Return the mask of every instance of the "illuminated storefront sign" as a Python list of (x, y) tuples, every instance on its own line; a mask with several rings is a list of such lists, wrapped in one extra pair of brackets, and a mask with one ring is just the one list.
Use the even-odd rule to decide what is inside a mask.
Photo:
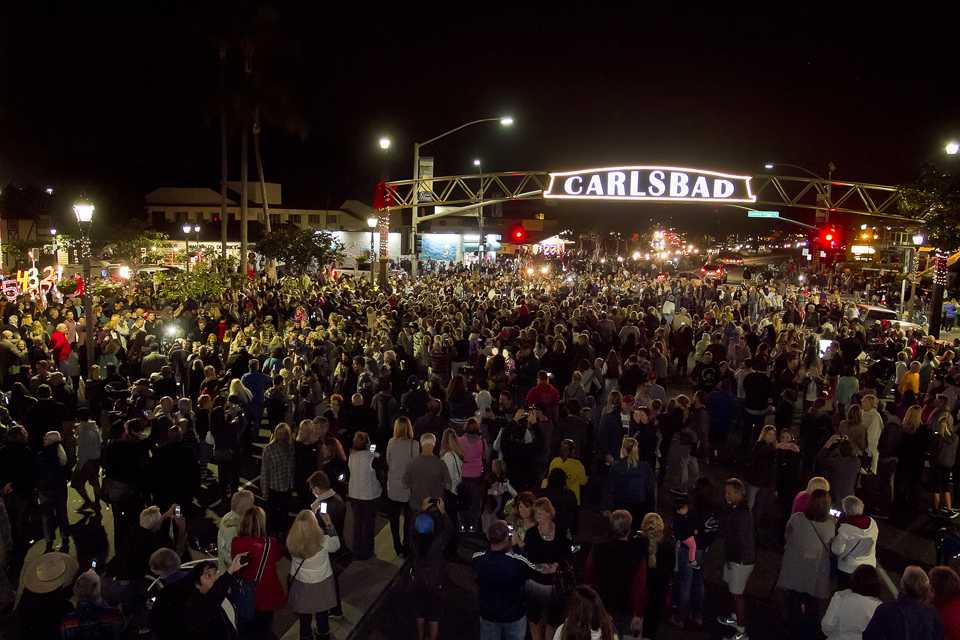
[[(24, 271), (17, 271), (16, 278), (6, 279), (0, 278), (0, 286), (2, 286), (2, 294), (8, 301), (13, 302), (21, 295), (25, 294), (42, 299), (50, 290), (56, 286), (60, 279), (60, 270), (48, 265), (43, 270), (43, 277), (40, 277), (40, 273), (35, 267)], [(66, 298), (74, 298), (83, 291), (78, 288), (74, 293), (64, 296)]]
[(697, 169), (657, 166), (625, 166), (550, 173), (550, 185), (544, 193), (544, 198), (686, 202), (713, 202), (752, 203), (757, 200), (751, 189), (751, 177)]

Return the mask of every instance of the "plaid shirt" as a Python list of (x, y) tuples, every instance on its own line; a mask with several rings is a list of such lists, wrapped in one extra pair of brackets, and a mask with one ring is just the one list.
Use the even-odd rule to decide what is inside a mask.
[(289, 491), (293, 489), (294, 479), (295, 458), (293, 445), (284, 445), (278, 441), (266, 446), (263, 452), (261, 466), (261, 489), (266, 497), (270, 491)]

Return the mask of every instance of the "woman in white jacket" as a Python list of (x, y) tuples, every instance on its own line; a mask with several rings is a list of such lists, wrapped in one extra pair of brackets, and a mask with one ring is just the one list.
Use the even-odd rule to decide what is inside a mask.
[[(340, 540), (329, 516), (322, 513), (322, 527), (311, 510), (301, 510), (295, 519), (286, 540), (287, 548), (291, 555), (290, 575), (291, 579), (288, 598), (289, 608), (299, 616), (299, 637), (303, 640), (310, 640), (315, 637), (319, 640), (326, 640), (330, 637), (329, 622), (329, 611), (337, 606), (337, 597), (330, 555), (340, 549)], [(313, 635), (311, 616), (316, 620), (316, 636)]]
[(839, 591), (834, 594), (821, 623), (821, 628), (828, 640), (861, 640), (863, 632), (872, 618), (877, 607), (881, 604), (879, 597), (882, 587), (880, 579), (875, 568), (869, 565), (862, 565), (853, 572), (850, 588)]
[(876, 567), (876, 548), (879, 531), (875, 520), (864, 514), (864, 503), (858, 498), (852, 495), (844, 498), (841, 502), (843, 514), (840, 519), (836, 537), (831, 541), (831, 551), (837, 557), (838, 579), (838, 589), (845, 589), (850, 582), (851, 576), (858, 566), (865, 565)]

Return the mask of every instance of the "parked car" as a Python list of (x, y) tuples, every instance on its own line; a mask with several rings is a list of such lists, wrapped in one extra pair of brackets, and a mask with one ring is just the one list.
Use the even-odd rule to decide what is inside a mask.
[(725, 283), (727, 280), (727, 272), (725, 266), (720, 263), (706, 263), (700, 267), (700, 277), (704, 280), (717, 280), (721, 283)]
[(719, 253), (717, 257), (717, 262), (724, 265), (742, 265), (744, 257), (741, 253), (723, 251)]

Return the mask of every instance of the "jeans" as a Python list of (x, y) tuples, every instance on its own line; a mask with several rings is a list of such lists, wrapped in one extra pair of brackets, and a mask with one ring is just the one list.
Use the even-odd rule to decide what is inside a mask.
[(516, 621), (504, 623), (491, 622), (480, 618), (480, 640), (525, 640), (527, 627), (527, 620), (525, 616)]
[(270, 530), (283, 536), (289, 529), (289, 513), (292, 502), (292, 491), (279, 491), (271, 490), (268, 494), (266, 505), (267, 517), (267, 523)]
[(312, 617), (310, 614), (299, 614), (299, 637), (303, 640), (311, 640), (315, 637), (311, 632), (311, 617), (315, 618), (316, 622), (316, 638), (319, 640), (324, 640), (330, 637), (330, 633), (328, 611), (314, 613)]
[[(388, 511), (389, 523), (395, 551), (399, 555), (405, 552), (408, 547), (408, 534), (412, 525), (412, 515), (407, 501), (400, 502), (388, 499), (386, 504)], [(402, 514), (404, 522), (403, 529), (401, 529), (400, 520)]]
[(41, 492), (41, 509), (44, 533), (48, 546), (52, 546), (55, 540), (56, 529), (59, 529), (61, 534), (61, 544), (67, 544), (69, 539), (69, 521), (67, 511), (67, 493), (65, 484), (62, 491)]
[(478, 532), (481, 528), (480, 523), (480, 519), (483, 497), (483, 477), (475, 478), (463, 478), (460, 486), (459, 491), (465, 494), (461, 496), (466, 503), (466, 509), (460, 514), (460, 524), (468, 530), (473, 526)]
[(704, 598), (704, 581), (702, 569), (693, 569), (689, 564), (689, 556), (685, 545), (678, 544), (676, 555), (676, 568), (672, 599), (675, 615), (682, 620), (686, 620), (689, 615), (699, 618), (702, 614)]
[(367, 560), (373, 556), (374, 550), (375, 523), (377, 508), (377, 500), (361, 500), (352, 498), (350, 502), (353, 514), (353, 539), (352, 550), (357, 560)]
[(825, 602), (805, 593), (789, 590), (784, 590), (784, 600), (787, 626), (790, 636), (799, 640), (818, 637), (820, 622), (826, 609)]

